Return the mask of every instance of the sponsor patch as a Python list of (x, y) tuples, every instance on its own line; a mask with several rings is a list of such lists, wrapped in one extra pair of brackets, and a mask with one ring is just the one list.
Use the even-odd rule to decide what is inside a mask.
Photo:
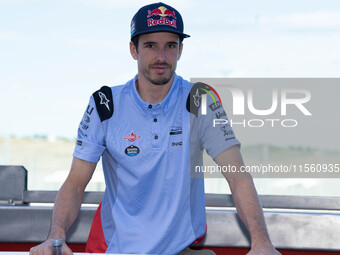
[(78, 131), (81, 136), (87, 137), (87, 134), (83, 132), (79, 127), (78, 130)]
[(137, 146), (132, 145), (128, 147), (125, 149), (125, 154), (129, 156), (135, 156), (139, 154), (140, 150)]
[[(175, 11), (171, 11), (165, 7), (163, 6), (158, 6), (160, 7), (153, 9), (155, 10), (148, 10), (147, 23), (149, 28), (150, 27), (157, 25), (161, 25), (170, 26), (177, 28), (176, 15)], [(131, 26), (131, 31), (133, 31), (132, 27)], [(152, 17), (156, 18), (154, 19), (150, 18)]]
[(84, 130), (86, 130), (90, 127), (87, 125), (86, 125), (82, 120), (80, 124), (82, 126), (80, 127)]
[(182, 146), (182, 141), (178, 142), (172, 142), (172, 146)]
[(86, 123), (90, 123), (91, 120), (89, 116), (85, 115), (84, 114), (83, 119)]
[(220, 119), (222, 117), (227, 116), (225, 111), (221, 111), (223, 112), (217, 112), (215, 115), (217, 119)]
[(109, 102), (110, 102), (109, 98), (108, 100), (105, 94), (101, 92), (98, 93), (98, 94), (100, 98), (101, 101), (100, 102), (101, 105), (105, 105), (110, 112)]
[(227, 126), (223, 126), (221, 127), (220, 128), (220, 129), (223, 133), (224, 136), (230, 136), (234, 135), (234, 133), (232, 129), (231, 129)]
[(87, 114), (91, 115), (94, 108), (89, 105), (88, 106), (86, 112)]
[[(112, 116), (114, 112), (114, 107), (112, 93), (111, 88), (107, 86), (103, 86), (102, 88), (94, 93), (93, 92), (93, 97), (95, 101), (96, 106), (101, 122), (102, 122), (112, 117)], [(92, 109), (89, 110), (92, 112)]]
[(220, 108), (221, 106), (220, 102), (218, 101), (215, 102), (217, 103), (213, 103), (209, 105), (209, 108), (213, 111), (214, 111)]
[(170, 135), (177, 135), (182, 134), (182, 127), (171, 127), (170, 131)]
[(135, 135), (132, 131), (131, 134), (127, 136), (124, 137), (124, 139), (126, 139), (130, 141), (131, 142), (135, 141), (136, 139), (140, 139), (141, 136), (137, 135)]
[(199, 92), (197, 88), (195, 95), (193, 95), (194, 103), (195, 106), (198, 107), (200, 106), (201, 100), (200, 101), (201, 97), (201, 94), (200, 96)]
[(187, 111), (193, 114), (198, 118), (199, 108), (201, 108), (201, 114), (203, 115), (207, 115), (207, 95), (211, 98), (214, 103), (208, 106), (213, 111), (214, 111), (222, 107), (222, 102), (219, 95), (218, 94), (214, 88), (207, 84), (206, 84), (198, 82), (194, 84), (193, 85), (187, 98), (186, 107)]

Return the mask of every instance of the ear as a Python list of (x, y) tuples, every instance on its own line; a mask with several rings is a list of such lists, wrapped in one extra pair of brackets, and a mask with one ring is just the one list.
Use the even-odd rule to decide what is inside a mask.
[(131, 40), (130, 43), (130, 51), (131, 55), (135, 61), (136, 60), (138, 59), (138, 53), (136, 48), (133, 42)]
[(179, 54), (177, 60), (179, 60), (181, 56), (183, 48), (183, 43), (181, 43), (179, 49)]

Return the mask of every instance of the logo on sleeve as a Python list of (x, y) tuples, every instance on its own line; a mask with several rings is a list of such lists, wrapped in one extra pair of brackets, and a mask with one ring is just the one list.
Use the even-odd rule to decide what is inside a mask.
[(201, 95), (199, 95), (199, 92), (197, 88), (196, 93), (197, 94), (193, 95), (194, 101), (195, 106), (198, 107), (200, 106), (200, 103)]
[[(93, 96), (98, 114), (100, 118), (101, 122), (111, 118), (114, 112), (114, 108), (112, 92), (111, 88), (107, 86), (103, 86), (102, 88), (94, 93), (93, 92)], [(93, 108), (90, 109), (90, 111), (89, 115), (91, 115)]]
[(217, 109), (221, 108), (222, 105), (221, 104), (219, 101), (216, 101), (216, 103), (213, 103), (209, 105), (209, 107), (212, 111), (216, 111)]
[(86, 112), (88, 115), (91, 115), (94, 108), (89, 105), (88, 106)]
[(108, 100), (104, 93), (100, 92), (98, 94), (101, 100), (100, 102), (101, 106), (103, 103), (107, 108), (110, 112), (109, 102), (110, 102), (109, 98)]
[(137, 156), (139, 154), (140, 150), (137, 146), (132, 145), (128, 147), (125, 150), (125, 154), (128, 156)]
[(213, 112), (221, 107), (222, 107), (222, 103), (221, 99), (219, 95), (214, 88), (207, 84), (198, 82), (194, 84), (193, 84), (187, 100), (186, 107), (189, 112), (194, 114), (197, 118), (198, 116), (199, 108), (201, 108), (201, 114), (203, 115), (207, 115), (207, 94), (212, 99), (213, 103), (209, 105), (209, 107)]

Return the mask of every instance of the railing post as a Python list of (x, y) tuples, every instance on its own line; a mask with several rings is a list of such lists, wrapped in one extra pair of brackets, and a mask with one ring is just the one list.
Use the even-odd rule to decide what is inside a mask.
[(0, 205), (21, 205), (25, 204), (24, 201), (24, 193), (27, 189), (27, 170), (22, 166), (0, 166)]

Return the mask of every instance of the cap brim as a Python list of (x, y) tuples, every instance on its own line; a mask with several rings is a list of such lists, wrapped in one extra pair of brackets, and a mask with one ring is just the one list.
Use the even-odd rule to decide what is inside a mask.
[(154, 31), (142, 31), (135, 33), (132, 37), (131, 35), (131, 40), (135, 37), (140, 35), (147, 34), (155, 33), (160, 32), (166, 32), (173, 33), (178, 35), (182, 38), (184, 39), (185, 38), (189, 38), (190, 36), (190, 35), (183, 33), (179, 33), (176, 31), (164, 29), (160, 30)]
[(182, 33), (182, 34), (179, 35), (183, 38), (187, 38), (192, 37), (190, 35)]

